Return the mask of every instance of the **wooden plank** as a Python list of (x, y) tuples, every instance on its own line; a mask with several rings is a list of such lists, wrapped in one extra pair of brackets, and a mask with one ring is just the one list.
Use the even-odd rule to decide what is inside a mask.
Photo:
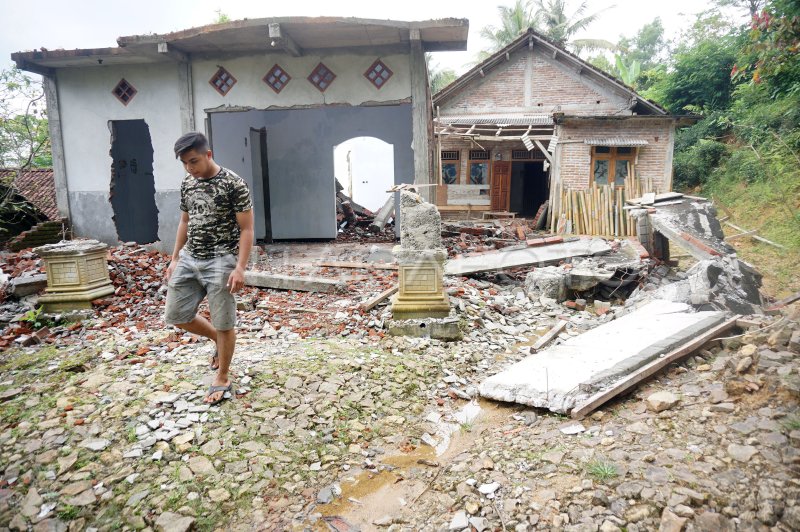
[(730, 236), (725, 236), (724, 240), (728, 241), (745, 236), (751, 235), (755, 234), (758, 231), (754, 229), (754, 230), (747, 231), (738, 233)]
[[(769, 244), (773, 246), (781, 249), (785, 249), (785, 247), (781, 245), (759, 236), (755, 234), (752, 234), (751, 237), (759, 241)], [(725, 224), (741, 232), (747, 232), (749, 231), (730, 222), (726, 221)]]
[(535, 353), (539, 350), (544, 347), (552, 341), (560, 332), (564, 330), (568, 322), (564, 320), (559, 320), (550, 330), (537, 340), (534, 344), (530, 349), (530, 353)]
[(313, 263), (315, 266), (337, 268), (361, 268), (366, 269), (389, 270), (398, 270), (398, 265), (394, 264), (379, 263), (357, 262), (335, 261), (322, 261), (324, 262)]
[(765, 311), (776, 311), (788, 305), (800, 300), (800, 291), (794, 294), (778, 301), (766, 308)]
[(719, 325), (708, 330), (692, 340), (661, 357), (643, 366), (615, 384), (610, 388), (599, 392), (589, 398), (583, 403), (572, 409), (571, 414), (572, 419), (581, 419), (609, 400), (630, 389), (646, 379), (657, 373), (667, 366), (692, 353), (717, 336), (736, 326), (737, 317), (733, 317)]
[(399, 286), (395, 286), (382, 292), (376, 296), (360, 304), (359, 308), (364, 311), (368, 311), (375, 307), (383, 301), (391, 296), (399, 290)]
[(653, 205), (655, 202), (655, 193), (651, 192), (647, 192), (649, 193), (644, 194), (641, 199), (641, 203), (645, 205)]

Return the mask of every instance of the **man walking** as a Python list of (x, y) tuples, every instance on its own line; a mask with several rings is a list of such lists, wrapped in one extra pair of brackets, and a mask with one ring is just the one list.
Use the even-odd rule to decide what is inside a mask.
[[(210, 365), (217, 373), (205, 399), (206, 403), (215, 405), (230, 397), (233, 392), (229, 371), (235, 345), (236, 302), (233, 294), (244, 286), (244, 273), (253, 241), (254, 216), (249, 191), (244, 180), (233, 172), (220, 166), (215, 162), (207, 139), (202, 133), (192, 132), (179, 137), (174, 146), (175, 157), (180, 159), (187, 171), (180, 188), (180, 207), (181, 213), (173, 254), (165, 275), (168, 286), (165, 321), (191, 333), (204, 336), (216, 342), (216, 350)], [(204, 297), (208, 298), (211, 322), (196, 313)]]

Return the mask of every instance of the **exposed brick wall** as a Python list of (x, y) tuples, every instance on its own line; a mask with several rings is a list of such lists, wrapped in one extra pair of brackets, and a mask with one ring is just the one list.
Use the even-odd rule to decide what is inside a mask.
[(485, 78), (476, 78), (455, 96), (446, 102), (441, 108), (443, 114), (456, 114), (466, 112), (483, 112), (487, 113), (496, 112), (498, 108), (519, 107), (524, 106), (524, 91), (526, 60), (524, 52), (518, 52), (511, 55), (511, 60), (495, 67), (486, 73)]
[(620, 107), (619, 102), (579, 81), (577, 73), (572, 74), (565, 71), (566, 67), (555, 63), (534, 50), (533, 55), (533, 73), (531, 89), (531, 105), (543, 113), (553, 113), (560, 105), (562, 109), (577, 105), (583, 105), (592, 108), (586, 112), (599, 113), (617, 111)]
[(440, 105), (441, 114), (478, 113), (489, 113), (508, 108), (525, 108), (525, 86), (527, 58), (528, 54), (532, 54), (532, 69), (530, 103), (526, 108), (526, 112), (548, 114), (558, 111), (580, 108), (584, 112), (593, 114), (602, 113), (615, 113), (627, 105), (623, 97), (612, 96), (594, 88), (586, 79), (582, 80), (577, 72), (545, 55), (541, 50), (535, 48), (531, 53), (527, 48), (512, 53), (509, 60), (489, 70), (484, 78), (476, 78), (458, 93)]
[(659, 191), (666, 192), (665, 176), (667, 172), (666, 168), (672, 147), (670, 141), (671, 121), (662, 119), (647, 120), (637, 119), (635, 120), (617, 120), (605, 122), (597, 120), (590, 121), (572, 122), (560, 126), (559, 141), (561, 145), (560, 160), (560, 177), (566, 188), (582, 189), (590, 185), (591, 167), (590, 169), (592, 147), (583, 143), (584, 139), (592, 137), (626, 137), (645, 138), (649, 144), (639, 148), (638, 164), (636, 166), (636, 175), (641, 178), (650, 177)]

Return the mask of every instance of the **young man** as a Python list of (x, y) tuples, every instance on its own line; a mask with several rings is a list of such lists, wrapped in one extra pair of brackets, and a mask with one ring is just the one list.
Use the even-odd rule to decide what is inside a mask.
[[(244, 180), (231, 171), (220, 166), (215, 162), (206, 137), (202, 133), (193, 132), (179, 137), (174, 146), (175, 156), (180, 159), (188, 173), (181, 184), (180, 217), (172, 259), (164, 277), (168, 284), (165, 321), (191, 333), (207, 337), (216, 343), (216, 350), (210, 365), (217, 373), (205, 399), (206, 404), (218, 404), (233, 394), (232, 383), (228, 375), (235, 345), (235, 321), (236, 303), (233, 294), (244, 286), (244, 273), (253, 241), (254, 216), (249, 191)], [(197, 314), (199, 303), (207, 296), (212, 322)]]

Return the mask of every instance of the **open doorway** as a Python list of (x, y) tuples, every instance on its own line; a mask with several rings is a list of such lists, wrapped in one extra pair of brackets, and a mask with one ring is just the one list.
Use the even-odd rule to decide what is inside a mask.
[(394, 146), (374, 137), (355, 137), (334, 146), (334, 168), (335, 176), (344, 189), (345, 193), (356, 203), (374, 212), (380, 209), (387, 200), (387, 190), (395, 184), (394, 177)]
[(158, 241), (158, 210), (156, 206), (153, 167), (153, 150), (149, 128), (143, 119), (136, 120), (118, 120), (110, 121), (111, 139), (112, 176), (110, 186), (110, 201), (114, 213), (113, 217), (119, 241), (146, 244)]
[(549, 191), (548, 177), (542, 161), (530, 161), (522, 162), (516, 161), (512, 163), (511, 176), (510, 210), (517, 213), (521, 216), (530, 217), (535, 215), (541, 205), (548, 199)]

